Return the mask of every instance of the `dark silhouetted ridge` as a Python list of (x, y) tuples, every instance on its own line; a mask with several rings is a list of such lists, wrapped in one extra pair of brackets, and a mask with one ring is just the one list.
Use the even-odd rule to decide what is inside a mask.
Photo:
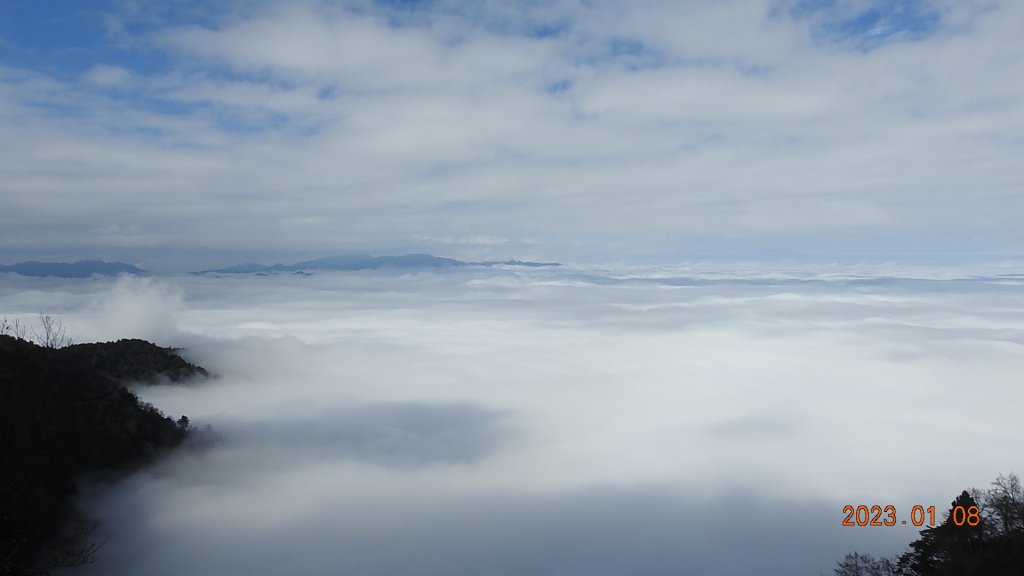
[(173, 382), (180, 382), (192, 378), (209, 376), (207, 371), (186, 361), (178, 355), (174, 349), (160, 347), (144, 340), (136, 339), (123, 339), (115, 342), (78, 344), (54, 351), (57, 358), (68, 363), (87, 368), (105, 377), (124, 382), (141, 382), (168, 379)]
[(147, 461), (182, 442), (188, 432), (187, 417), (176, 422), (142, 401), (123, 384), (128, 381), (165, 379), (174, 381), (206, 375), (206, 371), (183, 360), (174, 352), (137, 339), (100, 344), (82, 344), (60, 349), (44, 348), (30, 342), (0, 334), (0, 576), (36, 574), (63, 527), (74, 517), (75, 479), (88, 472), (125, 469)]

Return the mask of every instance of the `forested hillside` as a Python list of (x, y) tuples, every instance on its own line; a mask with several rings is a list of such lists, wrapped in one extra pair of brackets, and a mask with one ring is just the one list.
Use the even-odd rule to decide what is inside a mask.
[(188, 433), (188, 420), (184, 416), (176, 422), (142, 401), (123, 384), (132, 381), (177, 380), (206, 375), (206, 371), (183, 360), (176, 352), (139, 340), (123, 340), (111, 343), (78, 345), (59, 348), (42, 346), (8, 335), (0, 335), (0, 524), (0, 575), (36, 574), (50, 566), (82, 560), (81, 542), (56, 547), (57, 538), (74, 514), (75, 479), (88, 472), (103, 470), (124, 470), (154, 458), (163, 451), (181, 443)]
[(987, 490), (965, 490), (951, 502), (950, 507), (941, 523), (921, 531), (918, 539), (910, 543), (908, 551), (896, 558), (875, 558), (870, 555), (857, 553), (848, 554), (834, 571), (835, 576), (1007, 576), (1024, 574), (1024, 491), (1018, 477), (1012, 474), (999, 476)]

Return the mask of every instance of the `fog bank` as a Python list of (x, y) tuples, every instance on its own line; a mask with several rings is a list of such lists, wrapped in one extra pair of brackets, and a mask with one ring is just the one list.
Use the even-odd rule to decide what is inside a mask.
[(115, 485), (87, 488), (105, 545), (98, 562), (74, 573), (417, 574), (818, 574), (847, 552), (899, 553), (916, 533), (908, 528), (841, 528), (841, 508), (848, 504), (893, 504), (904, 518), (915, 504), (943, 509), (961, 488), (984, 485), (998, 473), (1019, 469), (1019, 457), (1005, 448), (1020, 435), (1023, 297), (1015, 277), (934, 274), (908, 278), (834, 275), (834, 271), (716, 275), (693, 270), (626, 271), (569, 269), (524, 272), (507, 270), (412, 274), (371, 273), (229, 278), (201, 277), (11, 285), (0, 305), (16, 314), (39, 308), (58, 311), (77, 340), (141, 336), (186, 349), (185, 355), (219, 375), (197, 386), (144, 388), (142, 396), (172, 416), (187, 414), (197, 426), (212, 425), (219, 440), (204, 449), (186, 450)]

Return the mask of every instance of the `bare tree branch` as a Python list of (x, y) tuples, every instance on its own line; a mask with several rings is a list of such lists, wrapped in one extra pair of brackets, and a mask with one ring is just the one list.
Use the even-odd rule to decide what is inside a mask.
[(52, 349), (57, 349), (72, 345), (73, 341), (67, 334), (65, 328), (60, 320), (40, 311), (39, 314), (39, 320), (42, 328), (42, 332), (35, 332), (34, 335), (39, 344), (45, 348)]
[(0, 321), (0, 335), (7, 335), (24, 340), (26, 337), (26, 327), (20, 324), (20, 319), (15, 318), (12, 323), (5, 315)]

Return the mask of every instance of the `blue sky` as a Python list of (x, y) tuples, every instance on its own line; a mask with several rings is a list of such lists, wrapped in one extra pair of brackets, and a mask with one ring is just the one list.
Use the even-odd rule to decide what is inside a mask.
[(7, 2), (0, 5), (0, 210), (5, 262), (28, 258), (119, 258), (156, 268), (227, 263), (243, 257), (270, 261), (353, 251), (383, 253), (426, 251), (465, 258), (516, 257), (578, 261), (678, 261), (716, 258), (915, 261), (1014, 260), (1021, 255), (1021, 140), (1024, 118), (1020, 6), (1012, 2), (810, 1), (469, 3), (459, 2), (141, 2)]
[(944, 8), (943, 3), (911, 0), (896, 0), (869, 2), (843, 3), (836, 0), (816, 0), (805, 2), (798, 2), (793, 9), (793, 16), (814, 19), (812, 33), (820, 42), (852, 45), (864, 50), (872, 50), (890, 42), (909, 41), (922, 41), (942, 30)]

